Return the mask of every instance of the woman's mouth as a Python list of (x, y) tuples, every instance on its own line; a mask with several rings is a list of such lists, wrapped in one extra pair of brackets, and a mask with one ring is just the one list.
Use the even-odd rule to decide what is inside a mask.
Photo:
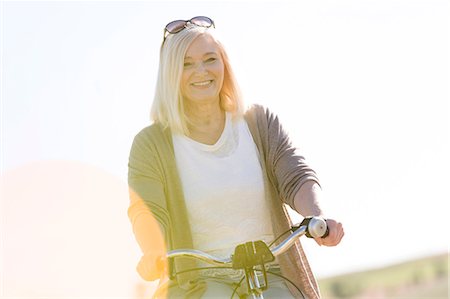
[(212, 84), (213, 80), (204, 80), (206, 81), (201, 81), (192, 83), (191, 85), (195, 87), (208, 87)]

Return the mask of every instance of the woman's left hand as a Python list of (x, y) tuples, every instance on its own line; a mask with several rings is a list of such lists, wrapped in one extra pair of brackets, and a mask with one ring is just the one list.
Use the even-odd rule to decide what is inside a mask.
[(339, 244), (344, 235), (344, 232), (342, 224), (333, 219), (326, 219), (327, 224), (329, 232), (328, 236), (324, 238), (314, 238), (318, 245), (322, 246), (335, 246)]

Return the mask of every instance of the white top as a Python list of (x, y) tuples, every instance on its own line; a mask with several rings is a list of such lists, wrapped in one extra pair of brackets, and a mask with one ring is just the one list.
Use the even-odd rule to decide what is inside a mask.
[(194, 249), (201, 250), (220, 257), (230, 257), (236, 245), (249, 241), (262, 240), (268, 243), (274, 240), (269, 207), (265, 199), (262, 170), (259, 162), (257, 149), (247, 125), (244, 119), (232, 120), (231, 114), (227, 113), (224, 131), (215, 145), (202, 144), (183, 135), (174, 135), (173, 139), (176, 161), (184, 193), (192, 233)]

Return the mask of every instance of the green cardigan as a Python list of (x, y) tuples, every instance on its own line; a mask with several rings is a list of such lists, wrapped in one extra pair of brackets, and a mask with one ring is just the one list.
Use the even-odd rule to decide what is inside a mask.
[[(130, 189), (137, 193), (142, 199), (160, 225), (163, 232), (168, 249), (192, 248), (192, 238), (180, 180), (175, 159), (170, 129), (164, 129), (157, 123), (143, 129), (135, 136), (130, 154), (128, 180)], [(289, 139), (287, 134), (282, 128), (277, 117), (268, 110), (255, 104), (246, 112), (244, 116), (259, 152), (259, 158), (264, 177), (266, 198), (270, 203), (273, 227), (276, 237), (290, 228), (291, 223), (285, 204), (293, 207), (294, 196), (305, 182), (312, 180), (318, 182), (315, 172), (305, 164), (303, 157), (297, 154)], [(278, 257), (283, 274), (290, 278), (302, 291), (304, 298), (321, 298), (318, 286), (299, 241), (288, 252)], [(177, 282), (180, 287), (190, 291), (192, 298), (199, 298), (203, 292), (205, 286), (196, 282), (196, 272), (192, 271), (177, 276)], [(191, 259), (177, 258), (174, 265), (177, 272), (190, 268), (195, 267), (196, 262)], [(145, 217), (143, 213), (130, 205), (128, 213), (133, 226), (137, 217)], [(139, 230), (134, 230), (136, 239), (145, 237), (145, 231)], [(296, 289), (289, 286), (297, 298), (302, 296)]]

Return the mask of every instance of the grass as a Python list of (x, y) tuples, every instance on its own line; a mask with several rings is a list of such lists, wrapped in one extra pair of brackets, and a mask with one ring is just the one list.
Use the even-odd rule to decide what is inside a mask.
[(448, 265), (449, 259), (447, 253), (440, 255), (424, 258), (374, 270), (347, 274), (319, 280), (319, 283), (323, 298), (327, 299), (353, 298), (368, 298), (372, 299), (377, 298), (414, 299), (441, 299), (448, 298)]

